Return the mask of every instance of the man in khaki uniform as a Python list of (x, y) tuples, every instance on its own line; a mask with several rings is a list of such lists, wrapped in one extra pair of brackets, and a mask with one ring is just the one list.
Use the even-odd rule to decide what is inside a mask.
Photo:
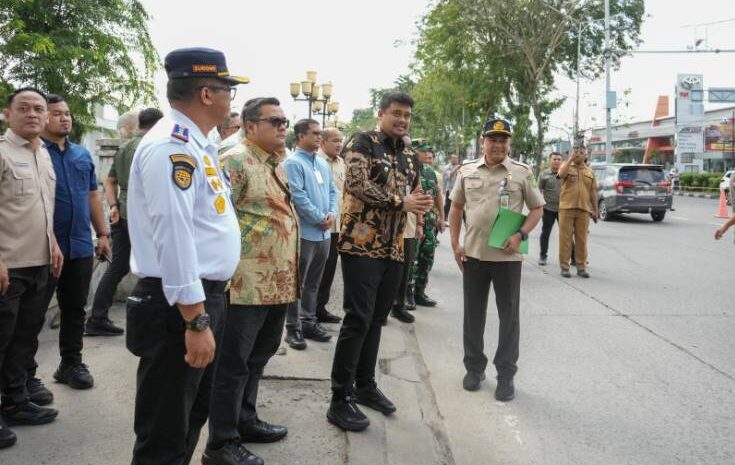
[(46, 96), (35, 88), (22, 88), (10, 95), (5, 113), (10, 127), (0, 139), (0, 243), (0, 388), (2, 406), (0, 420), (0, 449), (16, 443), (15, 434), (5, 425), (36, 425), (52, 422), (59, 413), (54, 409), (42, 407), (30, 400), (26, 363), (35, 353), (35, 341), (43, 324), (49, 275), (59, 276), (64, 260), (53, 233), (53, 220), (56, 179), (50, 156), (39, 136), (48, 119)]
[[(458, 265), (463, 272), (464, 316), (463, 338), (464, 342), (464, 364), (467, 371), (463, 381), (464, 389), (471, 391), (479, 390), (488, 360), (484, 353), (484, 335), (490, 286), (494, 285), (499, 321), (499, 343), (493, 362), (497, 371), (497, 383), (495, 399), (508, 402), (514, 398), (513, 378), (517, 370), (516, 364), (519, 354), (519, 302), (522, 258), (519, 252), (520, 245), (541, 219), (544, 200), (536, 185), (535, 179), (529, 167), (509, 158), (511, 130), (509, 122), (502, 119), (491, 119), (484, 126), (482, 138), (483, 158), (461, 166), (450, 198), (452, 202), (449, 218), (452, 248)], [(510, 237), (503, 249), (490, 247), (487, 242), (500, 207), (522, 213), (524, 204), (530, 211), (518, 232)], [(466, 216), (466, 231), (463, 246), (459, 242), (463, 210)]]
[(583, 145), (575, 147), (570, 157), (561, 166), (559, 170), (559, 177), (562, 181), (561, 186), (559, 206), (559, 261), (561, 268), (561, 275), (566, 278), (571, 278), (570, 263), (573, 246), (578, 277), (589, 278), (590, 274), (586, 271), (587, 259), (587, 245), (588, 231), (590, 216), (596, 222), (598, 217), (597, 186), (595, 176), (593, 172), (586, 163), (586, 151)]

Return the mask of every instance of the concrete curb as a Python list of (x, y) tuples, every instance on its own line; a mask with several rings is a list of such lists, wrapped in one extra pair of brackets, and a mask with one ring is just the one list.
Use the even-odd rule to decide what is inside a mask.
[(700, 198), (713, 199), (719, 199), (719, 194), (712, 194), (692, 192), (677, 191), (673, 195), (688, 197)]

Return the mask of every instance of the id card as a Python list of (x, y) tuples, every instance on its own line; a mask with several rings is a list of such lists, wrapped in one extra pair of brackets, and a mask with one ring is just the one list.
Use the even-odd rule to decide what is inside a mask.
[(324, 184), (324, 180), (320, 171), (316, 169), (314, 171), (317, 182), (317, 183), (321, 185)]

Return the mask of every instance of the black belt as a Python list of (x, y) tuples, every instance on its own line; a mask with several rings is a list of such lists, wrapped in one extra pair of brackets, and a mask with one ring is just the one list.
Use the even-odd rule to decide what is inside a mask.
[[(210, 294), (223, 293), (228, 287), (230, 281), (217, 281), (205, 279), (201, 279), (203, 287), (205, 293), (212, 293)], [(157, 286), (163, 289), (162, 284), (161, 278), (149, 277), (141, 278), (141, 282), (147, 285)]]

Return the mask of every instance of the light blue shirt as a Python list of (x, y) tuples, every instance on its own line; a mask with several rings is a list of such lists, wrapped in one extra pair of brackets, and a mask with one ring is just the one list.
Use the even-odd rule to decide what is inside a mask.
[(310, 241), (321, 241), (330, 239), (331, 229), (324, 230), (320, 227), (328, 213), (332, 213), (335, 218), (337, 214), (337, 192), (331, 176), (331, 171), (325, 160), (298, 147), (294, 153), (284, 161), (284, 165), (292, 195), (292, 200), (298, 214), (301, 234), (301, 238)]
[(143, 138), (134, 155), (128, 187), (128, 225), (131, 244), (131, 270), (137, 277), (152, 277), (161, 278), (165, 296), (169, 304), (193, 304), (206, 300), (201, 280), (226, 281), (232, 277), (240, 259), (240, 231), (231, 198), (231, 192), (217, 160), (217, 148), (187, 116), (173, 109), (170, 117), (162, 118)]

